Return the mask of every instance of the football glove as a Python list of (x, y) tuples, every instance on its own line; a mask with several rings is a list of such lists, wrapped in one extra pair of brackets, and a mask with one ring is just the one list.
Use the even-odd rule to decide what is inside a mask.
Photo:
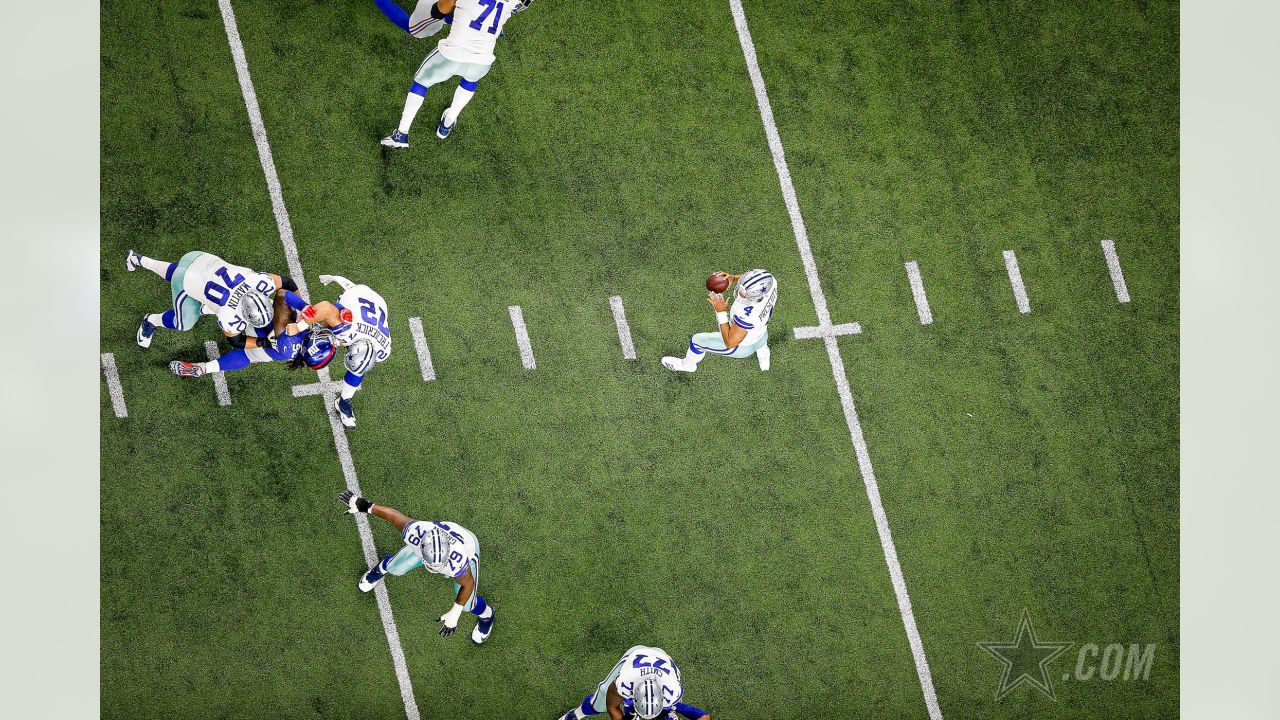
[(364, 498), (357, 496), (350, 490), (344, 490), (337, 495), (341, 503), (348, 507), (347, 512), (351, 514), (362, 513), (370, 513), (373, 503)]
[(438, 634), (445, 637), (453, 635), (459, 622), (459, 618), (464, 608), (462, 605), (455, 603), (450, 610), (440, 617), (440, 621), (442, 625)]

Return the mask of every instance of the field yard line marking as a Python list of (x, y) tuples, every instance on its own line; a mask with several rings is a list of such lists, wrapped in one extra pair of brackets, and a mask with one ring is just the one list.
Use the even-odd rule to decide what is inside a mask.
[(508, 307), (510, 317), (515, 333), (523, 367), (529, 370), (536, 369), (536, 363), (526, 326), (524, 321), (521, 306), (513, 305)]
[(854, 322), (835, 325), (823, 326), (810, 326), (796, 327), (793, 331), (796, 339), (807, 339), (835, 337), (862, 333), (860, 323)]
[(111, 400), (114, 413), (117, 418), (126, 418), (128, 414), (123, 391), (113, 353), (104, 353), (99, 357)]
[(1114, 240), (1103, 240), (1101, 242), (1111, 278), (1118, 302), (1123, 303), (1130, 303), (1130, 297), (1115, 248)]
[[(224, 372), (216, 372), (211, 374), (219, 406), (227, 406), (231, 405), (231, 399)], [(219, 359), (220, 353), (216, 341), (206, 341), (204, 344), (208, 358), (211, 361)]]
[(921, 325), (927, 325), (932, 324), (933, 318), (927, 298), (918, 264), (914, 261), (908, 261), (905, 265), (912, 291), (913, 297)]
[[(915, 664), (925, 703), (931, 720), (942, 720), (942, 715), (924, 649), (884, 508), (836, 338), (829, 335), (823, 337), (844, 414), (875, 521), (878, 534)], [(728, 0), (755, 93), (760, 113), (805, 271), (820, 327), (831, 326), (826, 299), (822, 290), (769, 100), (742, 5), (740, 0)]]
[(427, 382), (434, 381), (436, 377), (429, 349), (424, 334), (420, 317), (413, 317), (408, 319), (419, 361), (420, 369), (423, 380)]
[(621, 296), (611, 296), (609, 299), (612, 312), (615, 322), (624, 359), (629, 360), (636, 360), (637, 358), (625, 312)]
[(1025, 314), (1032, 312), (1015, 253), (1011, 250), (1004, 250), (1003, 255), (1004, 261), (1017, 305), (1020, 313)]
[[(290, 272), (304, 298), (309, 296), (282, 190), (271, 151), (230, 0), (219, 0), (219, 5), (256, 145)], [(408, 720), (420, 720), (420, 714), (415, 700), (404, 654), (386, 590), (382, 587), (376, 591), (379, 613), (389, 646), (400, 691)], [(348, 489), (359, 494), (353, 459), (343, 430), (332, 406), (335, 393), (326, 393), (324, 397), (337, 451)], [(367, 520), (357, 515), (356, 522), (366, 560), (371, 565), (377, 558), (372, 536)], [(330, 383), (329, 371), (326, 367), (318, 375), (322, 385)]]
[(249, 71), (248, 64), (230, 0), (218, 0), (235, 67), (248, 113), (252, 132), (267, 186), (280, 237), (282, 241), (290, 274), (298, 286), (298, 293), (305, 298), (310, 298), (293, 232), (260, 109)]
[(340, 383), (329, 381), (327, 378), (323, 381), (305, 385), (296, 385), (291, 388), (293, 397), (297, 398), (338, 393), (342, 387)]

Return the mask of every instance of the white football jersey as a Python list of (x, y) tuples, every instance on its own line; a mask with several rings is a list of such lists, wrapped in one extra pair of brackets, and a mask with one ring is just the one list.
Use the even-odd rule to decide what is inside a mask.
[(351, 311), (353, 321), (331, 328), (339, 344), (347, 348), (345, 361), (349, 371), (361, 376), (377, 362), (381, 362), (389, 357), (391, 350), (391, 338), (389, 329), (387, 304), (381, 295), (365, 285), (354, 285), (342, 293), (335, 304), (341, 310), (346, 309)]
[(219, 257), (210, 253), (204, 253), (189, 265), (183, 278), (183, 291), (202, 303), (205, 314), (215, 315), (219, 325), (225, 332), (244, 333), (248, 328), (238, 311), (241, 300), (249, 293), (255, 291), (270, 296), (275, 292), (275, 284), (269, 274), (228, 263)]
[(406, 526), (402, 533), (402, 537), (405, 543), (421, 552), (421, 542), (432, 526), (439, 526), (457, 540), (452, 546), (447, 568), (438, 571), (426, 567), (429, 571), (455, 578), (464, 574), (468, 566), (473, 560), (478, 562), (479, 545), (476, 536), (465, 528), (455, 523), (440, 521), (413, 521)]
[(759, 301), (752, 301), (741, 298), (735, 290), (734, 301), (730, 309), (731, 323), (748, 331), (741, 343), (744, 347), (763, 338), (777, 298), (778, 287), (775, 279), (771, 292)]
[(679, 669), (669, 655), (660, 648), (639, 645), (630, 648), (619, 662), (619, 673), (615, 682), (619, 693), (625, 699), (632, 699), (636, 683), (643, 678), (652, 675), (657, 675), (662, 682), (664, 706), (668, 710), (682, 699), (683, 691)]
[(488, 65), (495, 61), (494, 49), (503, 27), (512, 14), (512, 8), (517, 4), (516, 0), (457, 0), (449, 35), (438, 43), (438, 50), (447, 60)]

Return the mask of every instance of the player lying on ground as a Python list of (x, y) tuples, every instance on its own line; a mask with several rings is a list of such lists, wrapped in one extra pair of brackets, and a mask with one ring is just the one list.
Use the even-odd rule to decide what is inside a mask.
[(451, 26), (450, 32), (425, 59), (417, 70), (397, 129), (380, 142), (384, 147), (407, 148), (410, 128), (430, 86), (459, 75), (461, 79), (451, 104), (442, 114), (436, 133), (439, 139), (446, 139), (456, 126), (458, 116), (473, 96), (479, 82), (489, 71), (495, 59), (494, 50), (497, 39), (509, 17), (529, 6), (533, 0), (437, 0), (420, 0), (412, 16), (391, 0), (375, 0), (378, 7), (393, 23), (415, 37), (425, 37), (435, 34), (447, 23)]
[(269, 339), (248, 338), (245, 348), (233, 350), (217, 359), (193, 363), (177, 360), (171, 362), (169, 367), (173, 374), (187, 378), (198, 378), (210, 373), (236, 371), (255, 363), (270, 362), (288, 362), (290, 371), (303, 367), (317, 371), (327, 366), (336, 355), (338, 345), (332, 331), (320, 325), (294, 334), (283, 333), (277, 334), (273, 345)]
[[(693, 372), (708, 353), (734, 358), (757, 357), (761, 370), (769, 370), (771, 353), (768, 344), (767, 326), (777, 298), (777, 283), (770, 273), (761, 269), (754, 269), (740, 275), (727, 275), (717, 272), (727, 284), (737, 283), (732, 308), (720, 292), (709, 290), (708, 299), (715, 312), (718, 326), (718, 332), (693, 334), (685, 358), (667, 356), (662, 358), (662, 364), (671, 371)], [(717, 278), (713, 275), (708, 284)]]
[(275, 274), (256, 271), (228, 263), (215, 255), (200, 251), (187, 252), (177, 264), (153, 259), (128, 249), (125, 268), (131, 273), (141, 267), (153, 272), (170, 283), (172, 308), (164, 312), (144, 315), (137, 333), (137, 343), (144, 348), (149, 347), (157, 328), (184, 331), (191, 329), (202, 315), (214, 315), (220, 328), (229, 339), (267, 327), (271, 322), (280, 299), (275, 292), (285, 286), (285, 278)]
[(417, 521), (388, 506), (377, 505), (344, 489), (338, 499), (346, 506), (349, 513), (367, 513), (391, 522), (401, 533), (406, 546), (395, 553), (388, 555), (359, 579), (358, 588), (363, 592), (370, 592), (388, 573), (399, 577), (421, 566), (430, 572), (454, 578), (455, 602), (440, 618), (442, 636), (452, 635), (464, 610), (477, 616), (478, 622), (472, 633), (472, 640), (477, 644), (483, 643), (490, 636), (496, 616), (495, 611), (478, 593), (479, 568), (478, 541), (474, 534), (456, 523)]
[(592, 694), (587, 696), (579, 707), (565, 712), (559, 720), (581, 720), (586, 717), (608, 713), (610, 720), (621, 720), (632, 716), (649, 720), (665, 715), (672, 720), (671, 712), (692, 720), (709, 720), (710, 715), (699, 708), (680, 702), (683, 692), (679, 669), (667, 653), (660, 648), (637, 645), (629, 649)]
[(342, 276), (320, 275), (319, 279), (326, 284), (337, 282), (344, 290), (335, 304), (325, 301), (303, 307), (299, 313), (297, 322), (286, 327), (286, 335), (303, 332), (313, 325), (322, 325), (330, 329), (338, 345), (345, 348), (344, 363), (346, 370), (340, 395), (334, 402), (343, 426), (354, 429), (356, 422), (352, 399), (360, 387), (364, 376), (374, 365), (387, 359), (392, 351), (387, 305), (382, 296), (365, 285), (355, 283)]

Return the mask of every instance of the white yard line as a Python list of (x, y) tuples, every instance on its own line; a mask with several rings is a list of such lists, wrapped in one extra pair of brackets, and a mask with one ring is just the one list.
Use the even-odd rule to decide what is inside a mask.
[[(249, 70), (247, 61), (230, 0), (218, 1), (242, 93), (289, 269), (302, 297), (309, 297), (305, 279), (287, 210)], [(380, 617), (389, 646), (407, 718), (411, 720), (419, 720), (420, 714), (415, 700), (403, 650), (384, 582), (375, 591)], [(323, 394), (334, 440), (348, 490), (360, 495), (354, 464), (344, 431), (333, 407), (334, 391)], [(356, 521), (366, 563), (371, 566), (378, 558), (366, 516), (356, 515)], [(321, 386), (331, 384), (327, 367), (318, 374)]]
[(510, 317), (515, 333), (523, 367), (528, 370), (536, 369), (536, 362), (526, 326), (524, 321), (521, 307), (514, 305), (508, 308)]
[(636, 360), (637, 358), (621, 297), (612, 295), (609, 299), (624, 359), (629, 360)]
[(795, 339), (833, 338), (845, 335), (860, 334), (863, 330), (858, 322), (835, 325), (821, 326), (809, 326), (797, 327), (793, 330)]
[(111, 400), (114, 413), (117, 418), (126, 418), (128, 414), (123, 391), (113, 353), (104, 353), (99, 357)]
[(933, 318), (927, 298), (918, 264), (914, 261), (908, 261), (905, 265), (918, 315), (921, 325), (927, 325), (932, 324)]
[(1101, 243), (1118, 302), (1123, 303), (1130, 303), (1130, 297), (1113, 240), (1103, 240)]
[[(231, 405), (231, 399), (224, 372), (211, 373), (212, 381), (214, 385), (216, 397), (220, 406), (227, 406)], [(216, 360), (221, 356), (216, 341), (206, 341), (204, 344), (209, 361)]]
[(419, 360), (420, 369), (423, 380), (427, 382), (434, 381), (436, 377), (429, 349), (425, 337), (420, 317), (411, 317), (409, 321), (410, 330), (414, 340), (415, 347)]
[(1016, 256), (1013, 250), (1005, 250), (1002, 254), (1017, 306), (1020, 313), (1026, 314), (1031, 312), (1031, 308)]
[[(907, 589), (865, 440), (835, 336), (824, 335), (823, 340), (826, 347), (834, 379), (877, 529), (928, 712), (931, 720), (941, 720), (942, 715), (922, 642), (915, 619)], [(815, 263), (759, 65), (755, 48), (740, 0), (729, 0), (730, 5), (783, 195), (801, 257), (820, 328), (832, 327), (825, 295), (821, 287)]]

